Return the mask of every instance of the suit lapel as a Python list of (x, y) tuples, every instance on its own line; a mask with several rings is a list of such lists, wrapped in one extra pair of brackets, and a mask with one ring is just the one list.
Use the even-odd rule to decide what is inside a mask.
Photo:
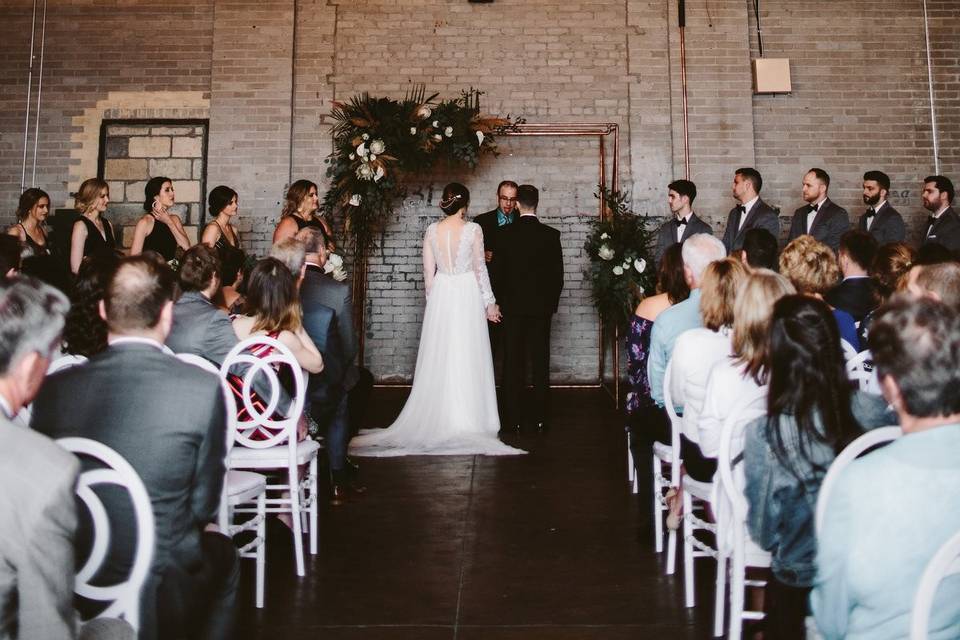
[(822, 225), (827, 216), (827, 211), (832, 207), (832, 203), (829, 198), (826, 198), (818, 210), (813, 222), (811, 225), (808, 233), (812, 236), (818, 227)]
[(746, 214), (746, 218), (740, 226), (736, 237), (736, 241), (740, 241), (752, 224), (760, 214), (762, 207), (766, 206), (762, 199), (758, 199), (751, 210)]

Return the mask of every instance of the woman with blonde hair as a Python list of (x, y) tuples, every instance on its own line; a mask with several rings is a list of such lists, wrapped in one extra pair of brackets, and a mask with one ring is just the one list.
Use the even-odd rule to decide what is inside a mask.
[(316, 215), (319, 208), (319, 198), (317, 185), (311, 181), (304, 179), (300, 179), (291, 184), (287, 191), (280, 221), (275, 229), (272, 240), (273, 244), (294, 236), (301, 228), (310, 227), (318, 228), (323, 234), (329, 251), (335, 251), (332, 231), (327, 221), (321, 216)]
[(103, 256), (116, 255), (118, 246), (111, 223), (103, 216), (109, 203), (109, 186), (103, 179), (91, 178), (82, 183), (75, 196), (75, 208), (82, 216), (74, 223), (71, 236), (69, 266), (72, 273), (78, 273), (83, 258), (90, 255)]
[[(794, 285), (798, 293), (822, 300), (825, 294), (836, 285), (840, 278), (840, 271), (836, 256), (831, 248), (808, 235), (803, 235), (796, 238), (785, 247), (779, 259), (780, 270)], [(854, 319), (849, 313), (840, 309), (830, 307), (838, 326), (842, 341), (847, 343), (856, 351), (860, 351), (860, 341)]]
[(709, 373), (702, 410), (698, 424), (698, 433), (701, 452), (707, 458), (718, 457), (721, 431), (724, 423), (738, 400), (766, 387), (768, 375), (767, 358), (769, 326), (775, 302), (784, 296), (795, 294), (796, 290), (787, 278), (768, 269), (757, 269), (747, 277), (737, 295), (734, 307), (734, 318), (732, 334), (732, 356), (721, 360), (714, 364)]

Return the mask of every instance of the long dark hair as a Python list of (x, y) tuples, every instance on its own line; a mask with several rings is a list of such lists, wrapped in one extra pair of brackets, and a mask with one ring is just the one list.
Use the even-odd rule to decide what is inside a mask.
[[(828, 306), (820, 300), (801, 295), (788, 295), (774, 303), (771, 321), (767, 371), (769, 372), (768, 413), (768, 440), (779, 462), (799, 480), (805, 480), (804, 468), (812, 468), (818, 473), (826, 473), (826, 468), (813, 459), (812, 450), (815, 444), (828, 444), (837, 454), (861, 432), (860, 428), (853, 417), (850, 406), (851, 388), (846, 372), (838, 326)], [(797, 452), (788, 450), (780, 422), (784, 414), (793, 416), (797, 426)]]
[(269, 332), (286, 330), (297, 331), (302, 325), (301, 309), (297, 295), (296, 279), (282, 262), (276, 258), (268, 257), (260, 260), (253, 269), (248, 280), (245, 308), (246, 315), (256, 318), (251, 331), (263, 330)]
[(99, 316), (99, 304), (103, 300), (107, 283), (117, 267), (120, 259), (114, 254), (108, 253), (100, 256), (87, 256), (81, 263), (74, 287), (70, 294), (71, 306), (67, 314), (63, 334), (64, 351), (71, 354), (90, 357), (106, 349), (107, 345), (107, 323)]
[(682, 255), (682, 247), (681, 243), (675, 243), (665, 251), (658, 266), (658, 276), (657, 289), (658, 293), (666, 293), (671, 304), (676, 304), (688, 298), (690, 293), (689, 287), (685, 279), (684, 266)]

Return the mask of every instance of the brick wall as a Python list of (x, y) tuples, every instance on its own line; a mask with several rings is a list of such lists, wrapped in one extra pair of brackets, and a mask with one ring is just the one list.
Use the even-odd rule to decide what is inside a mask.
[[(485, 91), (484, 106), (489, 112), (522, 115), (532, 122), (617, 122), (621, 127), (621, 184), (633, 191), (635, 208), (657, 220), (665, 214), (665, 183), (684, 174), (676, 3), (663, 0), (503, 0), (479, 5), (460, 0), (308, 0), (135, 2), (74, 0), (49, 7), (37, 179), (59, 207), (71, 202), (67, 192), (94, 171), (101, 118), (210, 118), (208, 187), (225, 182), (241, 195), (240, 226), (249, 249), (264, 252), (288, 181), (306, 176), (320, 182), (330, 144), (325, 117), (331, 101), (363, 91), (400, 97), (415, 82), (448, 97), (471, 85)], [(833, 175), (832, 198), (855, 214), (863, 211), (858, 186), (863, 170), (879, 168), (894, 180), (892, 199), (918, 233), (922, 216), (918, 183), (934, 166), (921, 1), (909, 0), (895, 5), (877, 0), (769, 0), (760, 5), (766, 56), (791, 58), (793, 91), (790, 95), (752, 96), (748, 61), (757, 55), (756, 24), (750, 0), (687, 3), (687, 47), (691, 175), (701, 190), (695, 208), (721, 233), (730, 204), (729, 186), (734, 168), (753, 163), (765, 176), (764, 198), (783, 209), (785, 234), (791, 212), (800, 204), (799, 183), (807, 167), (820, 165)], [(542, 185), (544, 217), (564, 232), (568, 282), (555, 333), (554, 379), (584, 382), (596, 378), (595, 320), (581, 285), (583, 220), (594, 213), (596, 145), (593, 141), (505, 139), (502, 157), (460, 177), (473, 190), (475, 214), (493, 206), (495, 184), (505, 176)], [(388, 228), (382, 256), (372, 260), (367, 332), (368, 364), (384, 379), (407, 379), (412, 371), (422, 310), (419, 247), (424, 227), (436, 217), (436, 192), (451, 175), (423, 176)], [(31, 0), (7, 0), (0, 35), (0, 221), (9, 221), (19, 189)], [(960, 6), (953, 0), (928, 0), (942, 172), (960, 181)]]

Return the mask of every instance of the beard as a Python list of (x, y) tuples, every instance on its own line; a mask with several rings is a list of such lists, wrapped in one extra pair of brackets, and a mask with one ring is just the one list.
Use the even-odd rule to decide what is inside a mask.
[(879, 203), (882, 195), (878, 192), (877, 194), (871, 197), (866, 195), (862, 197), (864, 204), (870, 206), (874, 206)]

